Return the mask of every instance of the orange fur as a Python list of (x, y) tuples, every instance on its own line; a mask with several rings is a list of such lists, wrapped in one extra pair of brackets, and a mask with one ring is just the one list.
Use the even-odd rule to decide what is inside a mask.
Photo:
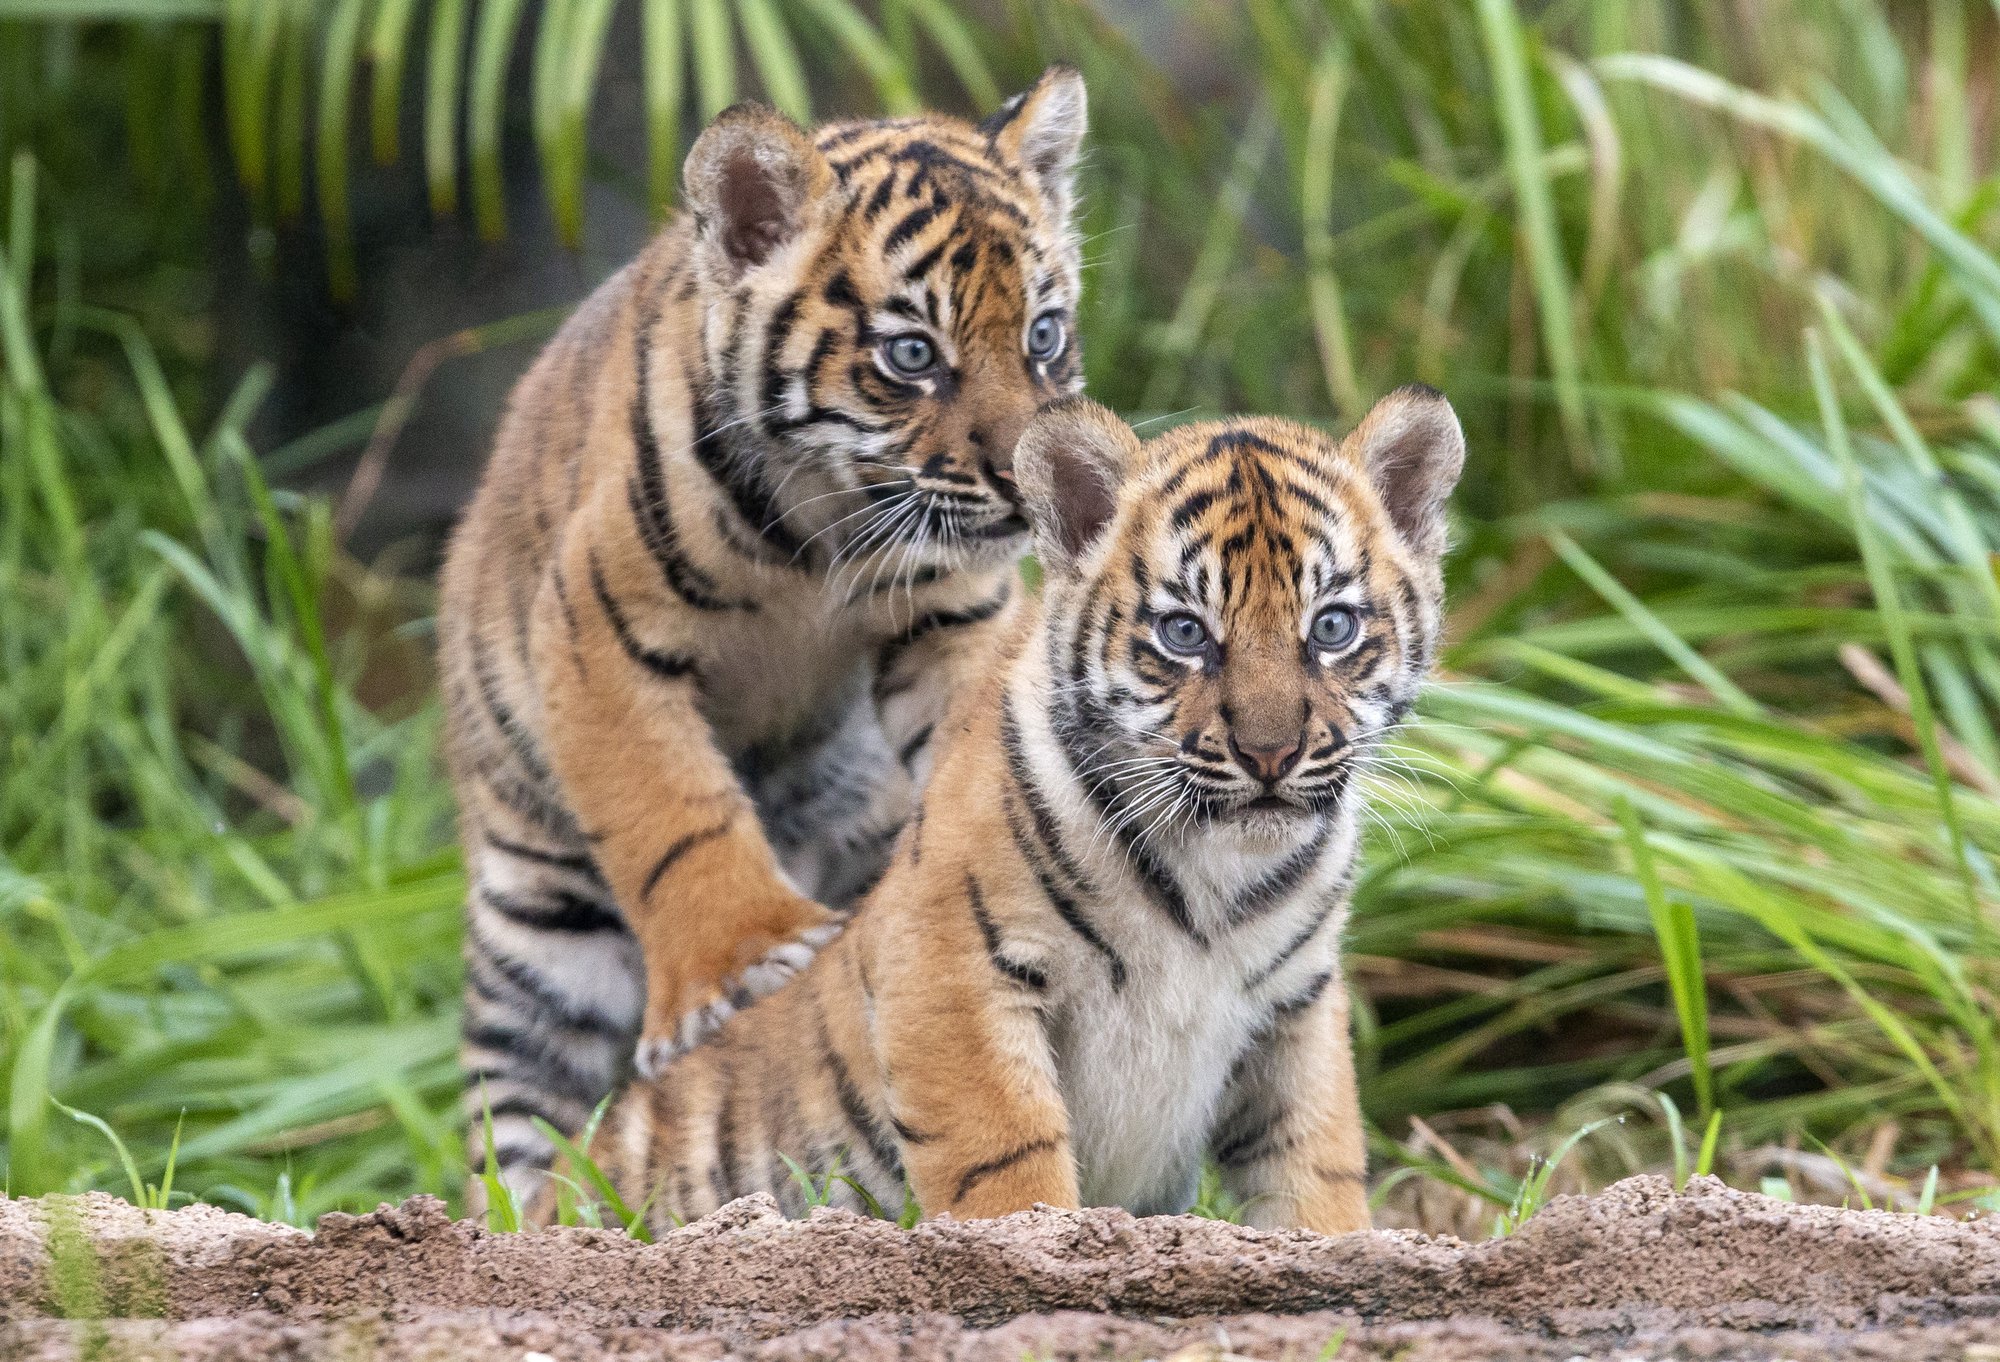
[(1067, 214), (1084, 104), (1076, 73), (1057, 68), (981, 126), (942, 116), (831, 125), (809, 134), (774, 112), (745, 106), (725, 112), (696, 142), (685, 169), (689, 210), (576, 312), (514, 391), (482, 487), (452, 542), (443, 574), (440, 631), (452, 763), (471, 878), (466, 1041), (469, 1116), (493, 1111), (503, 1167), (527, 1191), (549, 1150), (533, 1118), (574, 1131), (636, 1053), (653, 1070), (802, 967), (881, 865), (927, 769), (933, 725), (1008, 619), (1026, 530), (1011, 466), (1015, 441), (1037, 408), (1081, 383), (1072, 331), (1078, 266)]
[[(1184, 1209), (1203, 1158), (1213, 1158), (1255, 1222), (1341, 1232), (1366, 1226), (1365, 1161), (1338, 947), (1358, 840), (1361, 773), (1412, 703), (1434, 653), (1441, 608), (1442, 505), (1463, 460), (1457, 423), (1441, 397), (1414, 388), (1392, 395), (1341, 445), (1288, 421), (1248, 419), (1183, 427), (1142, 446), (1109, 412), (1077, 400), (1048, 408), (1030, 427), (1016, 455), (1046, 573), (1043, 601), (1020, 616), (985, 682), (953, 706), (938, 767), (886, 873), (848, 928), (797, 981), (725, 1024), (712, 1040), (618, 1100), (592, 1152), (635, 1205), (653, 1196), (656, 1222), (695, 1217), (742, 1193), (767, 1190), (795, 1209), (803, 1200), (779, 1154), (822, 1173), (833, 1163), (891, 1213), (907, 1188), (925, 1213), (990, 1217), (1034, 1205), (1116, 1202), (1141, 1212)], [(1189, 643), (1178, 614), (1199, 617), (1207, 642)]]

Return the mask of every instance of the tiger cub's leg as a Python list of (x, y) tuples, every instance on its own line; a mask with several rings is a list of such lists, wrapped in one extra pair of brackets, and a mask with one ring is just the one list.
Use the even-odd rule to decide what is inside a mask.
[(476, 1176), (486, 1165), (487, 1119), (498, 1171), (523, 1201), (533, 1194), (554, 1149), (535, 1124), (536, 1117), (565, 1132), (577, 1131), (628, 1068), (645, 995), (639, 948), (610, 899), (609, 891), (581, 842), (565, 840), (556, 829), (523, 817), (479, 784), (462, 784), (462, 819), (470, 899), (465, 946), (466, 990), (462, 1037), (469, 1166), (468, 1213), (484, 1211), (484, 1191)]
[(967, 874), (923, 885), (891, 881), (882, 892), (925, 894), (937, 912), (923, 933), (904, 931), (882, 942), (881, 973), (873, 989), (876, 1041), (912, 1193), (927, 1217), (948, 1213), (962, 1219), (1000, 1216), (1042, 1203), (1075, 1209), (1081, 1202), (1067, 1115), (1039, 1002), (1046, 981), (1029, 965), (1004, 974), (998, 962), (1012, 958), (999, 926), (990, 952), (979, 925), (1007, 918), (1002, 906)]
[(599, 868), (636, 939), (644, 962), (646, 1002), (635, 1062), (651, 1075), (753, 999), (775, 989), (837, 931), (840, 919), (788, 883), (730, 763), (717, 748), (698, 703), (702, 678), (697, 636), (643, 584), (659, 580), (632, 531), (629, 516), (591, 505), (573, 521), (534, 605), (533, 643), (549, 757)]
[(1349, 1002), (1336, 964), (1278, 1012), (1268, 1040), (1255, 1045), (1225, 1099), (1225, 1115), (1211, 1146), (1226, 1188), (1245, 1203), (1247, 1223), (1264, 1228), (1303, 1227), (1331, 1234), (1369, 1228), (1364, 1133), (1359, 1109), (1349, 1027)]

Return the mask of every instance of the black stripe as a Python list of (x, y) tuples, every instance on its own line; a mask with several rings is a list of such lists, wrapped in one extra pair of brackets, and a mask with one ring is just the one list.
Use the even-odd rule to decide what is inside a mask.
[(784, 514), (764, 484), (760, 471), (730, 457), (720, 432), (720, 425), (705, 394), (697, 390), (690, 394), (696, 432), (692, 452), (713, 483), (724, 492), (737, 515), (755, 532), (761, 541), (788, 563), (796, 559), (803, 545), (784, 522)]
[(1229, 919), (1232, 924), (1241, 924), (1267, 912), (1281, 903), (1303, 882), (1318, 865), (1332, 832), (1332, 822), (1325, 820), (1312, 838), (1256, 883), (1249, 887), (1229, 908)]
[(762, 373), (761, 406), (766, 415), (759, 418), (767, 430), (775, 428), (773, 421), (784, 401), (784, 390), (787, 380), (796, 375), (783, 366), (782, 354), (796, 325), (802, 295), (794, 290), (776, 310), (766, 331)]
[(1313, 1006), (1325, 992), (1335, 978), (1332, 970), (1326, 970), (1316, 975), (1295, 994), (1274, 1004), (1272, 1008), (1273, 1021), (1289, 1018)]
[(467, 1087), (474, 1087), (482, 1080), (489, 1082), (505, 1081), (552, 1089), (556, 1096), (568, 1099), (588, 1109), (603, 1098), (611, 1080), (573, 1068), (565, 1051), (550, 1046), (527, 1031), (496, 1022), (484, 1022), (468, 1019), (461, 1033), (467, 1045), (501, 1054), (510, 1060), (531, 1066), (526, 1074), (510, 1069), (474, 1066), (467, 1074)]
[(650, 870), (641, 888), (640, 900), (645, 901), (674, 864), (695, 848), (721, 836), (729, 829), (734, 820), (726, 819), (716, 825), (683, 835), (668, 846)]
[(479, 931), (477, 920), (469, 921), (466, 934), (474, 957), (468, 962), (468, 978), (477, 992), (502, 1006), (514, 1005), (480, 975), (482, 964), (497, 972), (505, 983), (532, 1001), (536, 1010), (563, 1029), (597, 1035), (623, 1042), (630, 1034), (630, 1028), (587, 1006), (581, 1006), (543, 979), (532, 966), (505, 954)]
[(860, 310), (861, 300), (854, 288), (849, 272), (843, 268), (830, 277), (823, 291), (823, 299), (830, 305), (852, 310)]
[(1005, 953), (998, 928), (985, 907), (983, 895), (975, 878), (969, 870), (965, 875), (965, 885), (972, 915), (982, 937), (988, 957), (994, 968), (1005, 977), (1035, 992), (1045, 991), (1049, 984), (1047, 975), (1034, 965), (1014, 960)]
[(628, 480), (628, 503), (640, 537), (661, 570), (665, 583), (675, 594), (695, 608), (707, 611), (756, 610), (756, 603), (722, 598), (714, 578), (688, 558), (673, 520), (666, 489), (663, 460), (644, 400), (644, 387), (631, 403), (630, 422), (635, 448), (635, 475)]
[(737, 1133), (733, 1099), (742, 1091), (725, 1064), (722, 1068), (722, 1092), (717, 1106), (715, 1140), (716, 1162), (711, 1174), (711, 1182), (719, 1202), (726, 1203), (741, 1192), (739, 1154), (736, 1147)]
[(501, 686), (484, 636), (475, 628), (468, 634), (469, 648), (476, 686), (490, 721), (500, 734), (523, 772), (537, 785), (547, 786), (553, 774), (534, 741), (518, 722), (511, 708), (501, 695)]
[(822, 1010), (819, 1026), (819, 1038), (822, 1062), (834, 1085), (836, 1100), (849, 1127), (861, 1137), (876, 1164), (892, 1182), (901, 1180), (904, 1172), (893, 1137), (868, 1109), (847, 1064), (835, 1048)]
[[(947, 235), (907, 266), (904, 271), (904, 278), (912, 282), (923, 278), (935, 264), (950, 244), (951, 238)], [(969, 315), (970, 309), (961, 309), (961, 315)]]
[(1233, 1169), (1246, 1167), (1266, 1160), (1291, 1148), (1296, 1141), (1289, 1137), (1281, 1139), (1278, 1135), (1284, 1120), (1284, 1113), (1262, 1113), (1257, 1121), (1214, 1149), (1212, 1156), (1218, 1166)]
[(631, 660), (664, 680), (679, 680), (695, 675), (696, 663), (686, 656), (645, 647), (635, 636), (624, 613), (610, 594), (593, 549), (589, 556), (589, 568), (593, 590), (622, 648)]
[(899, 172), (893, 165), (884, 175), (872, 192), (863, 209), (863, 220), (871, 224), (887, 207), (894, 195)]
[(1027, 1143), (1000, 1156), (967, 1169), (960, 1179), (951, 1203), (960, 1203), (977, 1183), (996, 1173), (1001, 1172), (1034, 1155), (1059, 1148), (1062, 1143), (1061, 1139), (1053, 1137)]
[(1170, 870), (1152, 849), (1140, 843), (1136, 831), (1127, 817), (1121, 814), (1113, 824), (1114, 835), (1125, 849), (1132, 869), (1137, 873), (1148, 895), (1182, 933), (1199, 946), (1206, 948), (1211, 944), (1206, 934), (1196, 925), (1184, 891)]
[(544, 902), (481, 886), (478, 892), (482, 901), (511, 922), (533, 929), (579, 935), (626, 931), (625, 921), (614, 910), (583, 896), (560, 891), (550, 894)]
[[(543, 1099), (547, 1094), (531, 1093), (513, 1093), (497, 1101), (483, 1102), (481, 1106), (481, 1116), (489, 1115), (496, 1122), (505, 1117), (512, 1116), (531, 1118), (537, 1117), (560, 1129), (564, 1123), (564, 1114), (554, 1111)], [(520, 1081), (515, 1079), (507, 1079), (504, 1075), (480, 1074), (480, 1078)], [(496, 1154), (500, 1152), (496, 1146)]]
[(885, 675), (903, 654), (928, 635), (941, 631), (981, 623), (993, 618), (1005, 608), (1012, 594), (1011, 584), (1007, 584), (993, 597), (961, 609), (928, 612), (916, 618), (907, 628), (884, 644), (878, 656), (878, 672)]
[(1007, 821), (1018, 850), (1033, 872), (1040, 890), (1062, 921), (1086, 943), (1105, 958), (1109, 971), (1111, 985), (1114, 991), (1122, 990), (1128, 978), (1127, 967), (1117, 951), (1101, 936), (1076, 902), (1054, 880), (1029, 840), (1029, 835), (1010, 805), (1007, 809)]
[(574, 648), (574, 639), (578, 631), (578, 623), (559, 561), (552, 558), (550, 565), (551, 582), (560, 609), (564, 617), (567, 631), (571, 638)]
[(928, 203), (915, 209), (898, 222), (885, 237), (880, 248), (880, 253), (886, 256), (918, 234), (938, 216), (938, 208)]
[(898, 760), (901, 765), (908, 768), (918, 755), (931, 741), (934, 731), (934, 725), (926, 724), (910, 737), (898, 752)]
[(1011, 125), (1025, 107), (1029, 92), (1022, 92), (1008, 99), (993, 113), (977, 125), (979, 131), (987, 136), (990, 142)]
[(1083, 896), (1095, 896), (1096, 890), (1080, 866), (1069, 856), (1052, 812), (1046, 804), (1028, 766), (1026, 750), (1010, 694), (1003, 699), (1002, 722), (1002, 740), (1010, 775), (1028, 808), (1033, 820), (1035, 835), (1063, 873)]
[(520, 819), (557, 840), (566, 840), (577, 835), (576, 823), (570, 812), (541, 791), (518, 779), (501, 777), (489, 766), (475, 771), (496, 802)]
[(534, 863), (568, 871), (600, 883), (603, 875), (588, 855), (553, 852), (536, 848), (488, 832), (482, 837), (486, 845), (509, 856)]
[(917, 618), (893, 640), (893, 644), (908, 647), (931, 633), (942, 629), (958, 627), (991, 619), (1005, 607), (1011, 597), (1012, 588), (1009, 582), (990, 598), (959, 610), (929, 612)]
[(1084, 790), (1086, 799), (1096, 807), (1125, 851), (1130, 867), (1139, 877), (1148, 897), (1186, 937), (1205, 949), (1211, 945), (1209, 938), (1195, 923), (1183, 889), (1154, 851), (1140, 842), (1128, 814), (1115, 806), (1118, 798), (1105, 796), (1089, 778), (1088, 754), (1081, 750), (1081, 734), (1103, 731), (1107, 726), (1086, 702), (1071, 702), (1066, 722), (1055, 723), (1057, 742), (1073, 777)]
[(1245, 979), (1242, 990), (1247, 993), (1262, 985), (1287, 963), (1316, 936), (1342, 901), (1344, 894), (1331, 894), (1320, 909), (1279, 952), (1272, 960)]

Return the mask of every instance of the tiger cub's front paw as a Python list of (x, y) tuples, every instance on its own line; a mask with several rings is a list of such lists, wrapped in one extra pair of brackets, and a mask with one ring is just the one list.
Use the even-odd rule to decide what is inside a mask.
[(845, 920), (807, 899), (798, 900), (808, 910), (805, 924), (784, 935), (761, 929), (743, 937), (724, 973), (702, 981), (691, 981), (648, 1002), (644, 1026), (634, 1057), (636, 1070), (643, 1078), (657, 1078), (673, 1061), (709, 1037), (738, 1012), (777, 990), (809, 964), (817, 952), (841, 932)]

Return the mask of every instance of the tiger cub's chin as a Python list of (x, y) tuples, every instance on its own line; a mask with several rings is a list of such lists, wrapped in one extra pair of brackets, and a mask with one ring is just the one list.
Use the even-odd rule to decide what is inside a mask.
[(927, 1215), (992, 1216), (1036, 1205), (1118, 1204), (1142, 1213), (1186, 1208), (1207, 1158), (1254, 1223), (1340, 1231), (1366, 1227), (1365, 1159), (1339, 956), (1363, 796), (1351, 778), (1409, 712), (1430, 666), (1440, 627), (1444, 505), (1463, 464), (1462, 434), (1447, 402), (1415, 387), (1391, 394), (1341, 443), (1292, 422), (1252, 417), (1182, 427), (1144, 444), (1108, 411), (1079, 399), (1050, 407), (1027, 428), (1015, 464), (1045, 577), (1040, 605), (1018, 618), (988, 682), (954, 708), (936, 773), (884, 876), (847, 929), (796, 982), (751, 1008), (653, 1082), (634, 1085), (612, 1111), (597, 1146), (628, 1201), (655, 1195), (654, 1220), (691, 1219), (744, 1192), (769, 1191), (796, 1213), (806, 1200), (792, 1167), (822, 1175), (834, 1201), (895, 1211), (909, 1194)]

